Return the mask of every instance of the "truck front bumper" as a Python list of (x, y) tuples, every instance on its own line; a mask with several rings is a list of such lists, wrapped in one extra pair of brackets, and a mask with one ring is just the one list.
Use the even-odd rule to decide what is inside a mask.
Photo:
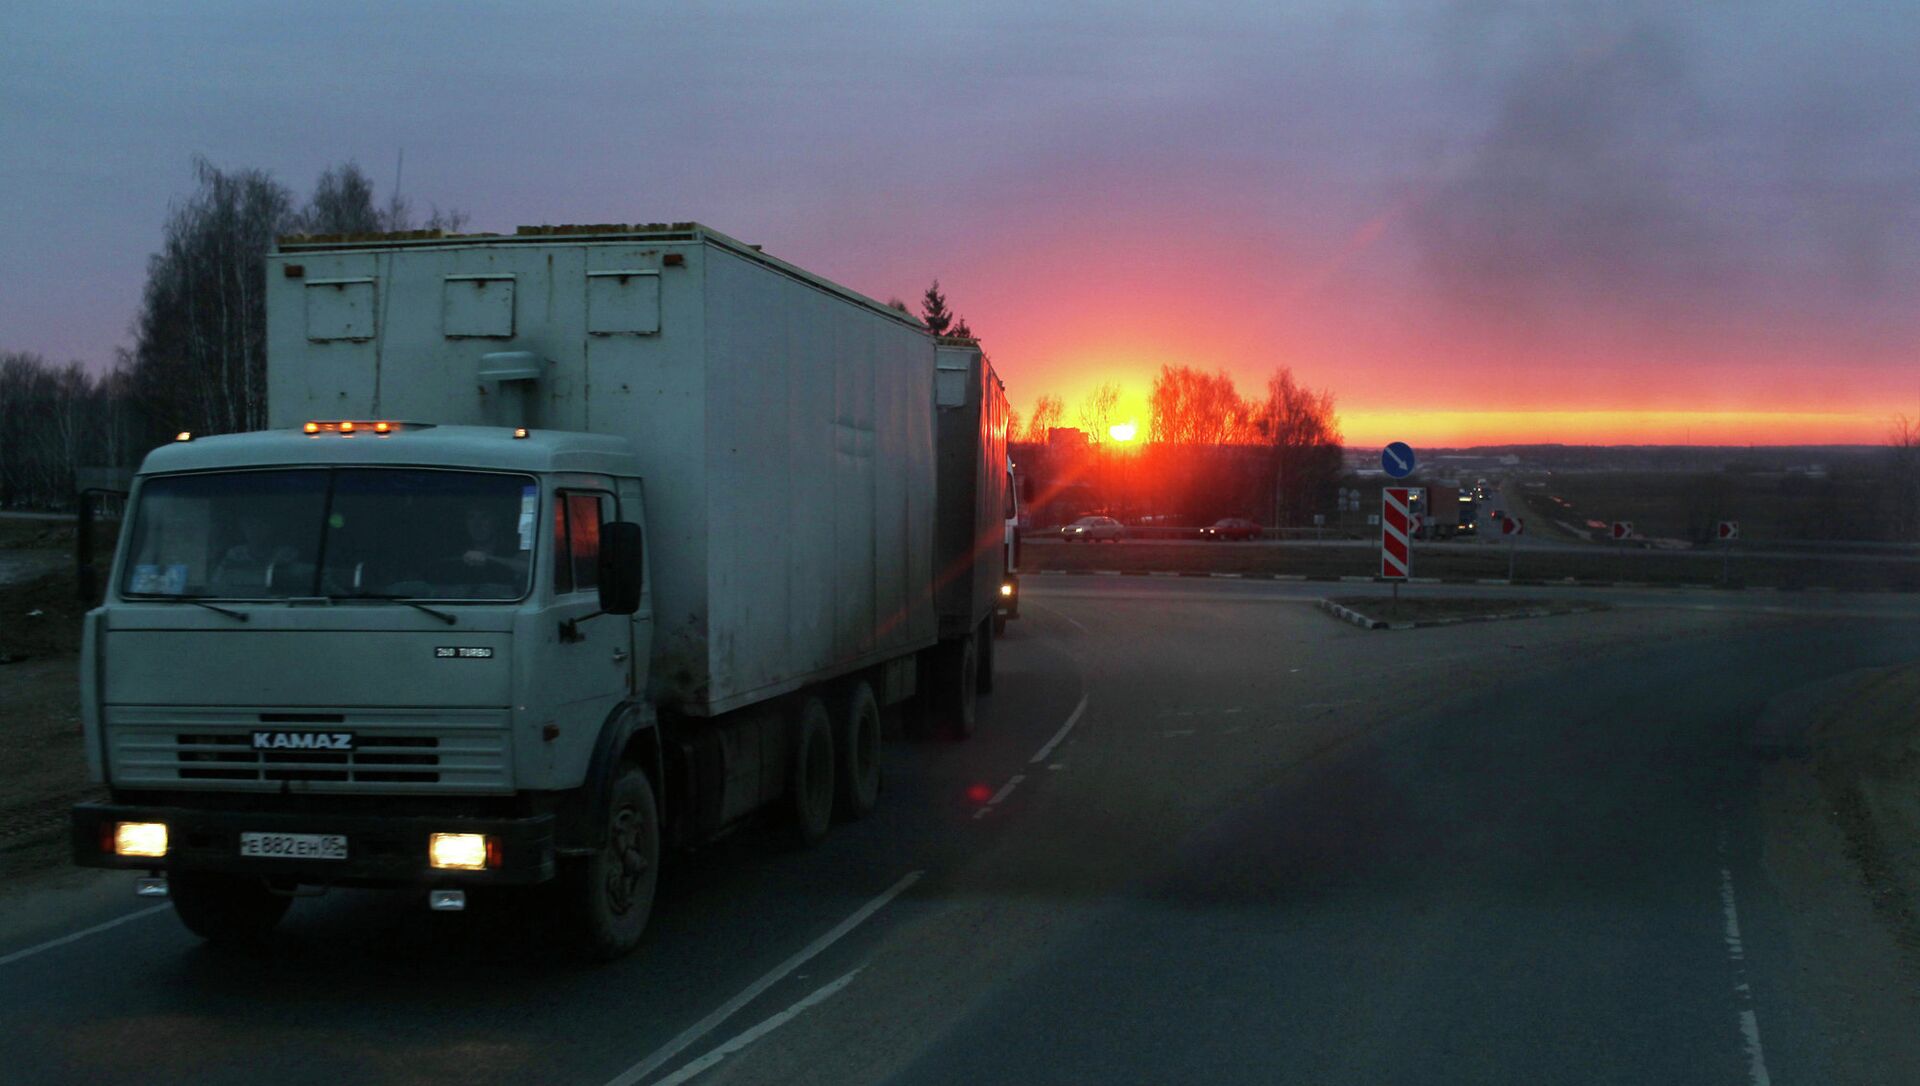
[[(306, 885), (439, 886), (531, 884), (552, 878), (555, 871), (554, 817), (550, 813), (518, 818), (480, 818), (425, 816), (396, 817), (215, 810), (158, 806), (91, 803), (72, 808), (72, 856), (78, 866), (165, 871), (207, 871), (258, 876)], [(258, 857), (240, 855), (242, 833), (344, 835), (347, 839), (346, 859)], [(429, 865), (429, 838), (434, 833), (480, 833), (496, 841), (498, 862), (482, 870), (438, 869)], [(116, 822), (164, 823), (167, 827), (167, 855), (155, 858), (117, 855), (113, 849)]]

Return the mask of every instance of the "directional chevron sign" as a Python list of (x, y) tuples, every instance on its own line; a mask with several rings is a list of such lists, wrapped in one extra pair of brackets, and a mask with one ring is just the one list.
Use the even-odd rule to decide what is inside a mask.
[(1411, 521), (1410, 508), (1413, 488), (1390, 487), (1383, 489), (1382, 526), (1381, 577), (1391, 579), (1405, 579), (1410, 576), (1411, 560), (1410, 547)]

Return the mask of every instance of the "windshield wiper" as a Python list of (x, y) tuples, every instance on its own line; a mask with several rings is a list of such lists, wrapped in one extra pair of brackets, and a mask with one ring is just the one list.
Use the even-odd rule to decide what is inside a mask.
[(243, 622), (250, 621), (250, 615), (241, 611), (208, 602), (207, 598), (190, 596), (176, 596), (171, 599), (190, 603)]
[(354, 593), (327, 597), (333, 600), (376, 600), (400, 603), (413, 607), (450, 625), (457, 624), (457, 618), (452, 614), (429, 606), (415, 599), (392, 594), (372, 593)]

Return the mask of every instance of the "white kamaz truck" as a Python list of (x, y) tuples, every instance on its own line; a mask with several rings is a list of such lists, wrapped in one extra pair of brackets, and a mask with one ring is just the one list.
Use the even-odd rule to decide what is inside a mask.
[(212, 940), (258, 940), (283, 916), (292, 894), (333, 886), (413, 887), (433, 908), (460, 909), (473, 887), (561, 882), (556, 899), (591, 954), (615, 956), (636, 944), (649, 916), (662, 847), (697, 844), (771, 809), (802, 844), (876, 805), (883, 710), (898, 706), (908, 727), (965, 738), (992, 677), (992, 624), (1005, 573), (1006, 397), (973, 343), (935, 340), (917, 320), (699, 225), (525, 228), (513, 235), (288, 238), (267, 261), (269, 432), (182, 439), (149, 455), (136, 475), (111, 575), (84, 628), (82, 706), (91, 772), (111, 796), (73, 811), (76, 862), (143, 871), (142, 892), (169, 895), (186, 926)]

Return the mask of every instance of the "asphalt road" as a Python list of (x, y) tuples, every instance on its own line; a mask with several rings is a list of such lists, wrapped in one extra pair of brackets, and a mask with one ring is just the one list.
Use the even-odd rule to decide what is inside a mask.
[(436, 916), (408, 897), (350, 892), (297, 903), (272, 954), (235, 958), (203, 949), (167, 915), (131, 900), (126, 877), (83, 872), (0, 892), (0, 1066), (7, 1082), (1164, 1082), (1804, 1082), (1920, 1080), (1905, 1048), (1870, 1031), (1902, 995), (1810, 976), (1802, 925), (1764, 851), (1759, 766), (1746, 735), (1770, 698), (1849, 670), (1920, 658), (1913, 597), (1809, 596), (1758, 602), (1711, 593), (1616, 592), (1609, 613), (1390, 633), (1355, 630), (1305, 606), (1325, 586), (1182, 579), (1036, 577), (1000, 656), (1000, 683), (973, 744), (889, 744), (882, 810), (802, 855), (749, 832), (674, 864), (647, 944), (631, 959), (600, 969), (560, 963), (537, 918), (506, 903)]

